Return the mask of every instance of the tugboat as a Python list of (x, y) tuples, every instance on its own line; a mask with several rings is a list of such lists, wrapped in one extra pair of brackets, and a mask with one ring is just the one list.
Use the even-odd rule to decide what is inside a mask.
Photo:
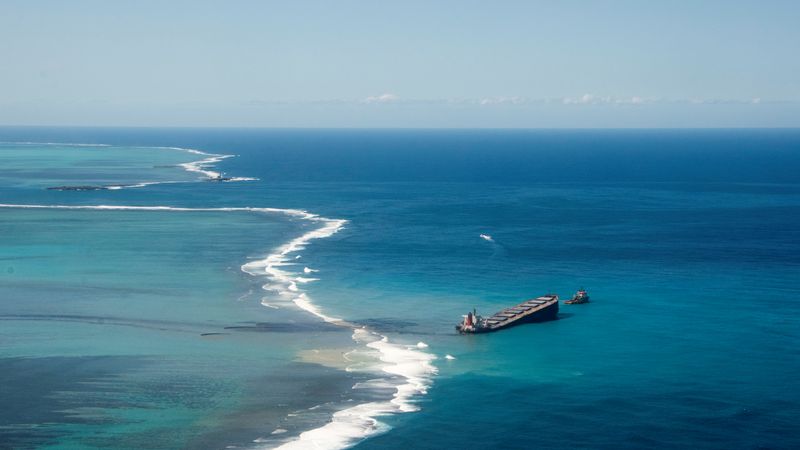
[(580, 304), (589, 303), (589, 296), (587, 292), (584, 288), (581, 288), (573, 297), (572, 299), (565, 301), (565, 304)]

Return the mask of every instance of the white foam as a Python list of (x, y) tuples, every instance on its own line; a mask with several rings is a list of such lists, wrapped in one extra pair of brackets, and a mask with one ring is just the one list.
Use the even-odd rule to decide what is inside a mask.
[(306, 283), (315, 279), (301, 277), (285, 268), (294, 266), (293, 259), (293, 254), (304, 249), (306, 245), (313, 240), (329, 237), (341, 230), (345, 226), (346, 220), (324, 218), (301, 210), (282, 210), (286, 214), (301, 218), (322, 225), (311, 230), (279, 247), (264, 258), (250, 261), (241, 266), (241, 270), (253, 276), (266, 276), (270, 282), (261, 286), (265, 290), (276, 292), (279, 296), (292, 301), (296, 306), (313, 314), (325, 321), (333, 323), (341, 323), (341, 319), (326, 315), (315, 305), (311, 302), (307, 295), (298, 287), (297, 283)]
[[(225, 178), (222, 173), (212, 169), (216, 164), (225, 159), (234, 157), (237, 155), (227, 154), (218, 154), (208, 153), (200, 150), (180, 147), (156, 146), (142, 148), (160, 149), (180, 151), (206, 157), (196, 161), (178, 164), (178, 166), (189, 172), (201, 174), (205, 179), (227, 182), (257, 181), (260, 179), (253, 177), (233, 177)], [(80, 147), (113, 147), (109, 144), (64, 143), (50, 142), (0, 142), (0, 144), (35, 145), (61, 146)], [(126, 185), (114, 185), (102, 186), (106, 189), (111, 190), (118, 190), (130, 188), (139, 188), (153, 185), (162, 184), (182, 183), (183, 181), (156, 181), (151, 182), (143, 182)]]
[(155, 147), (182, 151), (206, 157), (196, 161), (178, 164), (187, 171), (200, 174), (208, 180), (218, 180), (224, 182), (259, 181), (259, 179), (254, 177), (231, 177), (227, 178), (223, 177), (223, 173), (212, 170), (215, 165), (225, 159), (231, 158), (237, 156), (230, 154), (216, 154), (204, 152), (199, 150), (177, 147)]
[(479, 237), (489, 242), (494, 242), (494, 240), (491, 235), (485, 234), (480, 234)]
[(382, 378), (380, 379), (373, 379), (362, 382), (356, 383), (353, 387), (353, 389), (394, 389), (396, 385)]
[[(367, 437), (388, 429), (372, 417), (378, 411), (374, 403), (363, 403), (334, 413), (330, 422), (322, 427), (314, 429), (301, 433), (299, 437), (276, 448), (284, 450), (308, 449), (312, 450), (329, 449), (339, 449), (346, 448)], [(382, 411), (387, 414), (392, 411)]]
[(0, 208), (19, 209), (53, 209), (76, 210), (117, 210), (140, 211), (165, 211), (188, 212), (240, 212), (273, 213), (283, 214), (291, 216), (311, 219), (319, 217), (315, 215), (302, 210), (292, 209), (248, 207), (215, 207), (203, 208), (193, 207), (155, 206), (109, 205), (47, 205), (25, 204), (0, 204)]
[(154, 185), (165, 184), (170, 184), (185, 183), (185, 181), (154, 181), (150, 182), (142, 182), (133, 184), (125, 185), (107, 185), (102, 187), (109, 190), (118, 190), (132, 188), (140, 188)]
[(418, 407), (413, 403), (413, 398), (417, 395), (426, 393), (436, 370), (432, 363), (436, 356), (416, 350), (414, 347), (391, 343), (387, 337), (379, 335), (364, 328), (355, 328), (353, 337), (356, 342), (368, 342), (367, 346), (378, 351), (380, 360), (384, 363), (381, 368), (383, 372), (397, 377), (369, 381), (370, 386), (363, 383), (358, 384), (353, 388), (364, 388), (373, 387), (382, 389), (393, 388), (395, 392), (391, 400), (364, 403), (335, 412), (330, 422), (321, 427), (301, 433), (295, 440), (285, 443), (277, 448), (282, 450), (309, 449), (340, 449), (349, 447), (368, 437), (388, 430), (388, 426), (378, 421), (377, 416), (417, 411)]
[(453, 356), (449, 354), (446, 354), (445, 357), (445, 359), (450, 360), (454, 360), (457, 359)]
[(295, 280), (296, 282), (301, 283), (307, 283), (320, 280), (317, 278), (312, 278), (300, 277), (296, 277)]
[[(416, 396), (426, 393), (436, 369), (432, 363), (437, 357), (421, 350), (428, 345), (422, 342), (414, 345), (391, 343), (387, 337), (324, 313), (297, 284), (299, 275), (291, 272), (286, 268), (296, 266), (288, 261), (291, 255), (305, 248), (312, 240), (329, 237), (341, 230), (348, 221), (339, 219), (329, 219), (301, 210), (291, 209), (241, 207), (195, 208), (164, 206), (71, 205), (0, 204), (1, 208), (79, 210), (165, 211), (186, 212), (230, 212), (277, 213), (309, 221), (321, 225), (309, 231), (279, 247), (265, 258), (250, 261), (240, 266), (243, 272), (256, 276), (265, 276), (270, 282), (263, 285), (262, 289), (276, 292), (281, 298), (290, 298), (295, 305), (329, 323), (353, 328), (353, 340), (367, 348), (376, 357), (375, 364), (366, 364), (360, 361), (347, 370), (377, 371), (387, 375), (379, 381), (372, 382), (374, 388), (395, 390), (391, 400), (362, 403), (336, 412), (327, 425), (301, 433), (297, 438), (281, 445), (280, 449), (340, 449), (348, 447), (372, 435), (385, 431), (389, 428), (376, 419), (383, 415), (410, 412), (418, 410), (414, 400)], [(260, 301), (264, 306), (275, 308), (270, 297), (265, 297)], [(303, 273), (317, 272), (305, 267)]]
[[(372, 385), (381, 389), (395, 389), (391, 400), (359, 404), (334, 413), (330, 422), (321, 427), (301, 433), (297, 438), (278, 447), (282, 449), (341, 449), (352, 445), (374, 434), (384, 431), (389, 428), (376, 419), (382, 415), (409, 412), (418, 410), (412, 398), (425, 393), (436, 370), (432, 363), (436, 356), (420, 351), (428, 345), (422, 342), (415, 345), (392, 344), (387, 337), (357, 326), (322, 311), (298, 285), (315, 279), (300, 277), (288, 269), (294, 266), (292, 255), (303, 249), (313, 240), (331, 236), (343, 228), (347, 221), (324, 218), (303, 212), (294, 212), (300, 217), (322, 225), (279, 247), (263, 259), (250, 261), (242, 266), (242, 271), (255, 276), (266, 276), (269, 281), (263, 288), (276, 292), (279, 297), (290, 297), (295, 305), (327, 322), (341, 326), (353, 327), (353, 341), (364, 345), (374, 353), (374, 363), (369, 364), (359, 361), (346, 369), (382, 373), (389, 375)], [(317, 271), (304, 266), (303, 273), (312, 273)], [(356, 386), (363, 389), (366, 385), (362, 384)]]
[(211, 170), (210, 167), (211, 167), (223, 160), (235, 156), (233, 155), (225, 155), (209, 154), (192, 150), (192, 153), (207, 155), (207, 157), (200, 160), (178, 164), (187, 171), (200, 174), (209, 179), (217, 179), (222, 178), (222, 173)]
[(313, 304), (305, 293), (302, 293), (292, 300), (300, 308), (320, 318), (324, 321), (329, 323), (338, 324), (345, 324), (345, 322), (341, 319), (324, 314), (317, 306)]

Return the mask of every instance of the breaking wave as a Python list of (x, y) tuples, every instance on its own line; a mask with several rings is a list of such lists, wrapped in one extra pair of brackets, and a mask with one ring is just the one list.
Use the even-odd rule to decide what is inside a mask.
[[(194, 161), (183, 163), (177, 165), (185, 170), (185, 171), (198, 174), (207, 181), (233, 182), (246, 181), (257, 181), (259, 178), (249, 177), (230, 177), (221, 172), (212, 169), (220, 162), (226, 159), (235, 157), (237, 155), (227, 154), (218, 154), (210, 153), (195, 149), (179, 147), (146, 147), (148, 148), (181, 151), (196, 155), (203, 156), (204, 158)], [(166, 182), (148, 182), (123, 186), (126, 187), (142, 187), (153, 184), (176, 183), (168, 181)]]
[[(239, 177), (227, 176), (222, 172), (213, 170), (220, 161), (237, 156), (230, 154), (214, 154), (195, 149), (176, 147), (151, 146), (138, 148), (146, 148), (179, 151), (202, 156), (199, 160), (182, 163), (175, 165), (186, 171), (200, 175), (203, 181), (229, 182), (256, 181), (259, 178), (249, 177)], [(74, 186), (57, 186), (48, 189), (52, 190), (116, 190), (147, 187), (152, 185), (186, 183), (190, 181), (144, 181), (130, 184), (117, 184), (90, 186), (86, 185)], [(106, 144), (68, 143), (46, 142), (29, 142), (0, 142), (0, 144), (35, 145), (78, 147), (115, 147), (114, 145)]]
[[(353, 329), (353, 340), (371, 350), (375, 363), (367, 366), (353, 365), (347, 369), (353, 371), (358, 370), (381, 373), (386, 376), (380, 383), (382, 390), (391, 387), (395, 392), (390, 400), (359, 404), (336, 412), (328, 423), (321, 427), (307, 431), (277, 447), (284, 450), (299, 449), (339, 449), (349, 447), (368, 437), (387, 430), (387, 426), (376, 419), (383, 415), (417, 411), (413, 398), (426, 392), (437, 369), (433, 366), (434, 355), (421, 351), (426, 345), (421, 342), (415, 345), (404, 345), (390, 342), (388, 337), (374, 332), (367, 328), (327, 314), (297, 285), (317, 280), (313, 278), (307, 278), (289, 269), (296, 266), (294, 254), (304, 249), (312, 240), (329, 237), (342, 229), (347, 221), (339, 219), (330, 219), (306, 213), (305, 219), (318, 223), (320, 226), (286, 243), (264, 258), (246, 263), (241, 268), (244, 272), (254, 276), (264, 276), (269, 281), (261, 287), (266, 291), (272, 292), (279, 301), (289, 302), (329, 323)], [(261, 302), (266, 306), (275, 308), (274, 300), (266, 296)], [(302, 275), (319, 271), (304, 266)]]
[[(279, 214), (307, 221), (318, 226), (280, 246), (264, 258), (247, 262), (240, 267), (242, 271), (253, 276), (264, 277), (268, 280), (261, 288), (274, 293), (279, 302), (293, 304), (329, 323), (353, 329), (353, 341), (362, 346), (373, 362), (352, 364), (347, 370), (381, 374), (380, 379), (354, 385), (353, 389), (394, 390), (391, 399), (363, 403), (336, 411), (325, 425), (305, 432), (280, 444), (277, 448), (285, 450), (302, 449), (340, 449), (352, 446), (369, 437), (390, 429), (378, 420), (379, 416), (417, 411), (415, 397), (426, 393), (437, 370), (433, 364), (435, 356), (422, 350), (428, 347), (424, 342), (408, 345), (390, 342), (389, 338), (360, 325), (327, 314), (297, 285), (316, 281), (301, 275), (319, 271), (305, 267), (296, 273), (290, 270), (296, 255), (315, 239), (327, 238), (340, 231), (348, 221), (341, 219), (329, 219), (303, 210), (253, 207), (227, 207), (205, 208), (162, 206), (0, 204), (0, 208), (17, 209), (156, 211), (191, 212), (245, 212)], [(276, 308), (273, 299), (264, 296), (261, 302), (265, 307)], [(255, 443), (263, 443), (266, 439), (257, 439)]]
[(296, 438), (285, 443), (276, 448), (283, 450), (328, 449), (340, 449), (349, 447), (367, 438), (387, 431), (389, 426), (380, 422), (377, 417), (386, 415), (417, 411), (419, 409), (414, 402), (414, 397), (426, 393), (436, 369), (433, 365), (434, 355), (420, 351), (413, 346), (390, 343), (388, 338), (362, 327), (355, 327), (353, 337), (355, 341), (377, 352), (376, 358), (381, 362), (365, 370), (382, 371), (386, 378), (355, 384), (354, 389), (391, 389), (395, 391), (390, 400), (363, 403), (334, 412), (330, 422), (322, 426), (302, 433)]

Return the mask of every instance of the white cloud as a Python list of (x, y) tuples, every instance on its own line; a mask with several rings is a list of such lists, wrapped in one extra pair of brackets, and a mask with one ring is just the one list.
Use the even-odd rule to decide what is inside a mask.
[(413, 98), (402, 98), (390, 92), (358, 99), (350, 98), (338, 98), (311, 100), (252, 100), (242, 103), (247, 106), (258, 107), (283, 106), (310, 104), (335, 105), (376, 104), (429, 105), (447, 105), (469, 107), (474, 106), (490, 108), (511, 107), (518, 107), (561, 104), (573, 107), (597, 105), (602, 106), (637, 107), (651, 105), (700, 105), (749, 104), (800, 103), (796, 100), (766, 100), (759, 97), (734, 99), (693, 97), (689, 98), (672, 98), (650, 97), (635, 95), (628, 97), (602, 96), (588, 93), (577, 97), (545, 97), (539, 98), (520, 96), (455, 97)]
[[(688, 100), (688, 103), (695, 105), (723, 105), (746, 104), (758, 104), (762, 103), (762, 99), (757, 97), (757, 98), (748, 99), (714, 98), (692, 98)], [(683, 102), (679, 100), (675, 103)], [(770, 103), (774, 103), (774, 101), (770, 101)]]
[(611, 101), (611, 97), (599, 97), (592, 94), (587, 93), (580, 97), (566, 97), (561, 101), (565, 104), (587, 104), (608, 103)]
[(388, 103), (397, 101), (400, 99), (397, 95), (389, 93), (385, 93), (380, 95), (374, 96), (370, 96), (366, 97), (363, 101), (365, 103)]
[(640, 105), (648, 103), (655, 103), (659, 101), (658, 99), (641, 97), (642, 96), (623, 97), (603, 96), (599, 96), (587, 93), (580, 97), (564, 97), (561, 102), (566, 105), (590, 105), (603, 104), (626, 105)]
[(518, 105), (528, 103), (531, 101), (527, 98), (516, 96), (512, 97), (491, 97), (481, 98), (478, 102), (481, 106), (492, 105), (507, 104)]

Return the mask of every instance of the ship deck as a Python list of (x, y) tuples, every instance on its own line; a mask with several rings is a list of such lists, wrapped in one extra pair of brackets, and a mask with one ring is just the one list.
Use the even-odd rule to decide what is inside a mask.
[[(507, 308), (498, 312), (486, 319), (487, 328), (483, 331), (495, 331), (520, 323), (524, 323), (555, 318), (558, 310), (558, 296), (553, 294), (549, 294), (528, 300), (513, 307)], [(546, 311), (552, 308), (556, 311)]]

